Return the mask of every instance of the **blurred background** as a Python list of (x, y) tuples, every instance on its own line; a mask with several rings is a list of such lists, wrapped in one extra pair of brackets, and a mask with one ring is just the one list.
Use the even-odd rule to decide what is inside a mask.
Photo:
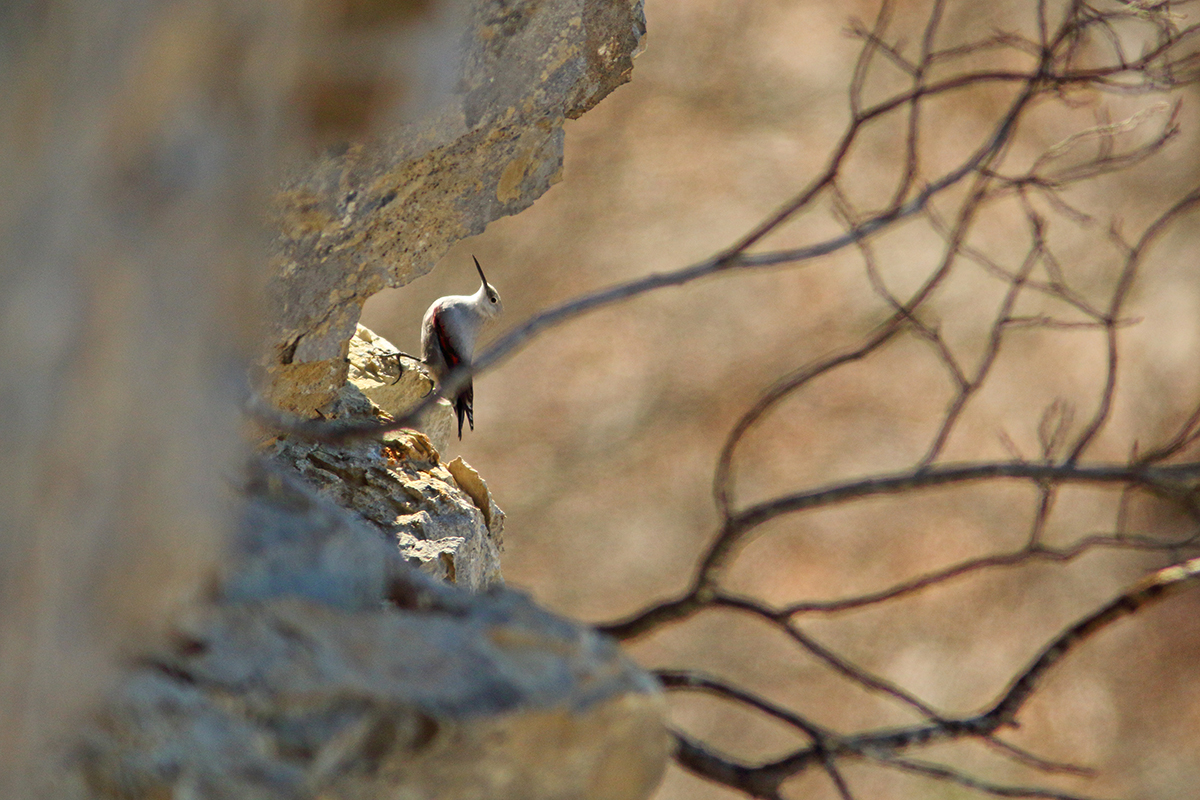
[[(871, 289), (860, 253), (849, 250), (812, 263), (725, 275), (650, 294), (554, 328), (475, 382), (476, 429), (458, 447), (507, 511), (505, 578), (557, 611), (592, 621), (611, 621), (683, 590), (718, 521), (712, 498), (713, 468), (736, 419), (782, 374), (860, 341), (888, 316), (888, 305)], [(556, 303), (629, 278), (681, 267), (721, 251), (799, 190), (822, 168), (850, 119), (847, 95), (861, 41), (847, 35), (850, 18), (873, 19), (876, 4), (775, 0), (647, 0), (648, 37), (631, 82), (567, 128), (564, 179), (528, 210), (455, 247), (430, 277), (371, 299), (361, 321), (407, 352), (417, 353), (420, 316), (436, 297), (475, 290), (474, 254), (502, 295), (507, 313), (493, 335)], [(974, 743), (919, 752), (994, 780), (1044, 784), (1092, 796), (1190, 797), (1200, 780), (1200, 594), (1182, 595), (1105, 631), (1057, 668), (1007, 738), (1044, 756), (1095, 768), (1092, 778), (1035, 774)], [(879, 607), (801, 620), (813, 636), (949, 714), (968, 714), (989, 704), (1047, 640), (1146, 572), (1196, 549), (1165, 552), (1093, 551), (1073, 561), (983, 572)], [(997, 482), (859, 502), (773, 522), (740, 552), (726, 585), (776, 603), (837, 598), (882, 588), (965, 558), (1016, 549), (1027, 540), (1039, 504), (1036, 486)], [(912, 468), (930, 447), (956, 389), (933, 347), (908, 334), (861, 362), (836, 371), (783, 402), (746, 438), (735, 461), (735, 505), (831, 482)], [(1036, 201), (1062, 279), (1091, 304), (1107, 306), (1125, 254), (1108, 233), (1116, 224), (1129, 240), (1200, 180), (1196, 91), (1165, 94), (1074, 92), (1031, 111), (1004, 163), (1013, 174), (1074, 133), (1145, 112), (1116, 139), (1118, 149), (1146, 143), (1168, 122), (1168, 103), (1182, 101), (1179, 133), (1166, 148), (1124, 171), (1076, 185), (1063, 196), (1091, 220)], [(1114, 411), (1086, 457), (1119, 461), (1169, 439), (1200, 399), (1200, 308), (1196, 216), (1184, 217), (1148, 254), (1125, 309)], [(1099, 404), (1107, 362), (1103, 331), (1082, 327), (1010, 330), (987, 382), (966, 408), (940, 458), (947, 461), (1040, 458), (1039, 424), (1052, 404), (1076, 437)], [(630, 646), (646, 666), (702, 668), (763, 694), (839, 732), (912, 722), (911, 712), (850, 686), (759, 623), (711, 611)], [(933, 299), (923, 320), (938, 328), (968, 373), (976, 368), (1007, 285), (965, 258)], [(926, 104), (921, 137), (921, 175), (932, 179), (982, 141), (1012, 98), (1012, 87), (992, 85)], [(736, 757), (763, 762), (799, 745), (790, 732), (714, 699), (673, 696), (674, 724)], [(903, 117), (897, 116), (862, 139), (843, 169), (844, 187), (859, 210), (886, 204), (903, 167)], [(914, 221), (871, 241), (883, 281), (902, 298), (936, 269), (945, 247), (926, 221)], [(1046, 524), (1045, 541), (1055, 546), (1118, 529), (1118, 489), (1062, 489)], [(1035, 5), (948, 2), (935, 46), (944, 48), (1009, 30), (1035, 35)], [(1028, 219), (1013, 200), (986, 208), (967, 242), (1012, 271), (1030, 249)], [(856, 797), (967, 797), (965, 789), (860, 764), (845, 771)], [(1123, 513), (1122, 531), (1176, 541), (1194, 532), (1195, 522), (1136, 497)], [(812, 242), (841, 229), (827, 204), (773, 234), (769, 249)], [(931, 7), (925, 2), (896, 3), (887, 39), (914, 57)], [(673, 768), (658, 797), (718, 798), (731, 795)], [(880, 58), (865, 87), (868, 101), (906, 86), (904, 75)], [(1016, 313), (1082, 321), (1065, 303), (1025, 293)], [(787, 785), (790, 797), (835, 797), (827, 778), (814, 770)], [(944, 68), (1028, 66), (1016, 52), (991, 50)], [(962, 192), (934, 203), (939, 213), (952, 218)], [(1042, 263), (1032, 277), (1052, 281), (1054, 269)], [(1062, 156), (1083, 159), (1092, 142)]]

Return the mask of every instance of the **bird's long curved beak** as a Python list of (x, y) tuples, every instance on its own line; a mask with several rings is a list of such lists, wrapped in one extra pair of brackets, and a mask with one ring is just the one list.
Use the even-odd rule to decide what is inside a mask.
[(473, 259), (478, 272), (486, 287), (487, 283), (488, 283), (478, 260), (475, 256), (472, 256)]

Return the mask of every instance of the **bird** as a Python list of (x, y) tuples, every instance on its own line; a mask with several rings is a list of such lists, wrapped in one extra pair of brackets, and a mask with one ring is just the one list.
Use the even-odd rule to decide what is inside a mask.
[[(429, 307), (422, 320), (421, 337), (422, 359), (432, 372), (440, 385), (447, 375), (457, 367), (471, 365), (478, 334), (482, 328), (496, 319), (504, 311), (499, 293), (487, 280), (477, 258), (472, 256), (482, 282), (481, 287), (472, 295), (452, 295), (439, 298)], [(448, 399), (454, 406), (458, 424), (458, 439), (462, 439), (464, 417), (473, 432), (473, 382), (469, 380)]]

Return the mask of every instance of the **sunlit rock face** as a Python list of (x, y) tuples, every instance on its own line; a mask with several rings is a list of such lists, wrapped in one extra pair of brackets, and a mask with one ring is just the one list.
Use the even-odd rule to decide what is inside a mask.
[(628, 78), (645, 28), (640, 2), (574, 2), (478, 2), (471, 7), (461, 43), (463, 60), (453, 93), (428, 117), (370, 139), (338, 144), (315, 164), (296, 171), (275, 199), (275, 216), (279, 231), (268, 295), (268, 346), (259, 383), (265, 396), (279, 408), (308, 416), (329, 401), (346, 380), (345, 356), (364, 302), (382, 288), (402, 286), (427, 273), (456, 241), (481, 232), (493, 220), (526, 208), (560, 178), (564, 119), (578, 117)]

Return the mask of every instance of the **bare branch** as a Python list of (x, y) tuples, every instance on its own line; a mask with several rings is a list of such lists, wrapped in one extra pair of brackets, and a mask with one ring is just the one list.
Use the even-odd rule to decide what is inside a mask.
[(788, 605), (782, 611), (788, 615), (812, 613), (833, 613), (856, 609), (904, 597), (983, 570), (1014, 567), (1045, 561), (1064, 563), (1069, 562), (1096, 548), (1117, 548), (1150, 551), (1169, 551), (1195, 542), (1195, 535), (1183, 541), (1160, 541), (1143, 537), (1104, 535), (1094, 535), (1083, 538), (1066, 548), (1057, 549), (1031, 544), (1014, 551), (966, 560), (942, 569), (924, 573), (920, 576), (880, 591), (834, 601), (809, 601)]
[(726, 595), (719, 595), (711, 602), (714, 607), (731, 608), (750, 613), (772, 623), (800, 646), (837, 673), (867, 690), (893, 699), (930, 719), (941, 720), (942, 715), (926, 703), (892, 682), (871, 673), (818, 642), (802, 631), (784, 615), (759, 603), (743, 598), (737, 598)]
[(1092, 419), (1078, 439), (1067, 460), (1069, 464), (1079, 459), (1106, 423), (1110, 413), (1117, 380), (1117, 327), (1115, 323), (1134, 280), (1142, 260), (1149, 249), (1177, 218), (1193, 210), (1200, 202), (1200, 187), (1178, 201), (1154, 221), (1145, 231), (1135, 246), (1131, 249), (1104, 318), (1107, 328), (1108, 365), (1105, 384), (1100, 403)]
[[(1014, 787), (991, 783), (943, 766), (899, 758), (896, 754), (910, 749), (966, 737), (993, 741), (996, 730), (1014, 724), (1018, 713), (1048, 671), (1074, 649), (1106, 627), (1157, 602), (1200, 584), (1200, 557), (1184, 563), (1161, 569), (1057, 635), (1026, 668), (1020, 671), (1000, 697), (986, 712), (960, 719), (941, 719), (911, 727), (827, 739), (771, 762), (755, 765), (745, 764), (715, 752), (681, 733), (676, 733), (678, 747), (675, 758), (679, 765), (698, 775), (745, 792), (752, 797), (775, 798), (783, 781), (824, 760), (838, 758), (866, 758), (876, 763), (955, 782), (996, 796), (1053, 798), (1057, 800), (1081, 800), (1078, 796), (1038, 787)], [(1052, 766), (1057, 771), (1079, 772), (1078, 768), (1062, 769), (1060, 764)]]
[(984, 737), (981, 741), (1017, 762), (1043, 772), (1052, 773), (1068, 774), (1080, 777), (1093, 777), (1097, 774), (1095, 769), (1084, 767), (1077, 765), (1049, 760), (1028, 751), (1004, 740), (993, 734)]
[(822, 743), (833, 735), (830, 732), (782, 707), (742, 689), (733, 686), (716, 678), (699, 672), (687, 670), (657, 670), (653, 673), (667, 690), (688, 690), (701, 691), (738, 702), (758, 710), (795, 728), (804, 733), (816, 743)]
[(1012, 721), (1049, 670), (1078, 645), (1115, 621), (1137, 612), (1154, 603), (1194, 586), (1200, 579), (1200, 557), (1180, 564), (1158, 570), (1101, 608), (1079, 621), (1061, 634), (1043, 649), (1037, 658), (1017, 676), (995, 704), (982, 717), (1007, 724)]
[(1046, 800), (1090, 800), (1084, 796), (1044, 788), (1006, 785), (980, 779), (963, 772), (942, 765), (902, 758), (887, 758), (878, 760), (878, 764), (904, 771), (954, 783), (982, 794), (997, 797), (1024, 798), (1040, 798)]
[(734, 550), (748, 534), (767, 522), (784, 515), (843, 503), (867, 497), (994, 479), (1019, 479), (1042, 483), (1078, 483), (1121, 486), (1131, 483), (1166, 498), (1184, 497), (1195, 491), (1195, 482), (1200, 476), (1200, 462), (1160, 466), (1115, 464), (1092, 465), (1046, 464), (1023, 462), (997, 462), (984, 464), (946, 465), (892, 475), (874, 477), (791, 494), (760, 503), (729, 516), (703, 558), (693, 587), (681, 597), (654, 605), (624, 620), (597, 626), (603, 631), (623, 640), (643, 635), (668, 622), (690, 616), (714, 601), (717, 596), (714, 586), (716, 577)]

